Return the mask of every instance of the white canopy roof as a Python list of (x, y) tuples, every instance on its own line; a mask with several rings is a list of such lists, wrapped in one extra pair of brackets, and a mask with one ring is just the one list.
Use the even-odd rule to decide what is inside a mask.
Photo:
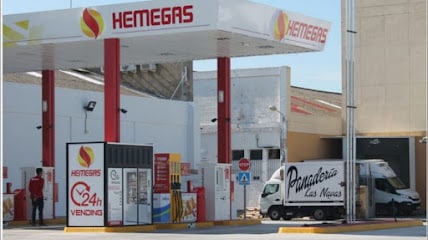
[(282, 10), (269, 6), (244, 0), (212, 0), (208, 1), (186, 0), (172, 0), (158, 1), (157, 0), (132, 3), (21, 14), (7, 15), (3, 18), (3, 36), (4, 58), (3, 69), (5, 73), (74, 68), (99, 67), (104, 64), (104, 39), (120, 38), (121, 64), (139, 64), (175, 62), (222, 57), (235, 57), (292, 53), (323, 50), (330, 28), (329, 22)]

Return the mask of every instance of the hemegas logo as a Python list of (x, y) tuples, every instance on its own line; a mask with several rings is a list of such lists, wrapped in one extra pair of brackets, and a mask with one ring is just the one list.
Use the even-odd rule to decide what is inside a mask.
[(112, 23), (113, 29), (126, 29), (146, 27), (153, 26), (161, 26), (179, 24), (188, 23), (192, 23), (194, 18), (193, 11), (193, 5), (186, 5), (182, 6), (175, 6), (159, 8), (143, 9), (136, 9), (124, 11), (116, 12), (112, 12)]
[(82, 13), (82, 15), (80, 19), (80, 24), (82, 31), (87, 37), (91, 38), (96, 39), (103, 33), (104, 29), (104, 20), (101, 14), (97, 11), (93, 9), (87, 8), (85, 8)]
[(84, 169), (80, 169), (76, 168), (71, 170), (71, 176), (74, 177), (97, 177), (101, 176), (102, 171), (98, 167), (94, 167), (96, 168), (90, 167), (94, 164), (95, 160), (95, 156), (94, 152), (92, 148), (87, 146), (80, 146), (78, 155), (76, 161), (77, 159), (77, 161), (81, 167), (86, 168)]
[(288, 24), (289, 22), (288, 15), (282, 11), (277, 11), (273, 18), (274, 20), (273, 26), (274, 26), (273, 30), (273, 34), (275, 39), (280, 41), (287, 35), (288, 31)]
[(81, 146), (79, 150), (79, 154), (78, 155), (77, 160), (80, 165), (85, 168), (88, 168), (93, 164), (94, 160), (94, 153), (92, 149), (92, 148), (85, 146)]
[(281, 41), (287, 36), (294, 38), (306, 40), (314, 42), (325, 43), (327, 36), (328, 28), (324, 28), (318, 25), (312, 24), (307, 23), (303, 21), (292, 19), (283, 11), (277, 11), (272, 18), (272, 25), (273, 29), (272, 31), (273, 37), (277, 40)]

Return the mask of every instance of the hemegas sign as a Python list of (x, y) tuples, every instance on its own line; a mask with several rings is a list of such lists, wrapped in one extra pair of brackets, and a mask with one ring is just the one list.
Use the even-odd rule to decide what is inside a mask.
[(116, 12), (113, 12), (111, 17), (113, 29), (132, 28), (136, 28), (152, 26), (163, 26), (175, 24), (192, 23), (193, 21), (193, 5), (185, 5), (183, 6), (176, 6), (159, 8), (143, 9), (133, 9)]
[(79, 144), (68, 144), (68, 170), (67, 174), (68, 188), (68, 210), (67, 214), (68, 220), (68, 226), (104, 226), (104, 184), (104, 143), (81, 143)]
[(330, 23), (329, 23), (290, 12), (286, 12), (281, 10), (277, 10), (273, 15), (271, 20), (272, 32), (274, 39), (279, 41), (286, 40), (290, 40), (314, 45), (322, 49), (326, 42), (330, 26)]

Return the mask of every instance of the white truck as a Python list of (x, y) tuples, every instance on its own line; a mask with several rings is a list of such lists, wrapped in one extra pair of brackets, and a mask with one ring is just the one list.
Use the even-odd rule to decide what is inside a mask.
[[(278, 220), (282, 217), (285, 221), (298, 216), (312, 216), (315, 220), (334, 219), (340, 218), (345, 212), (345, 165), (343, 160), (325, 160), (313, 160), (301, 162), (287, 163), (282, 167), (276, 170), (272, 176), (265, 184), (260, 197), (260, 214), (264, 216), (268, 216), (273, 220)], [(396, 175), (386, 162), (382, 160), (357, 160), (358, 178), (358, 182), (364, 185), (370, 182), (374, 182), (375, 189), (373, 193), (376, 207), (385, 206), (395, 206), (403, 213), (409, 213), (420, 206), (420, 199), (418, 193), (406, 187)]]

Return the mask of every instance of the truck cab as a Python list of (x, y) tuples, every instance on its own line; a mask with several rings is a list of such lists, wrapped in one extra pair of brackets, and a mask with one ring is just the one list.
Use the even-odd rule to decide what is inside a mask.
[(273, 220), (278, 220), (283, 216), (282, 209), (283, 209), (282, 204), (283, 203), (282, 196), (282, 184), (280, 179), (271, 179), (264, 185), (263, 191), (260, 197), (260, 214), (269, 216)]
[(388, 163), (380, 159), (371, 159), (369, 160), (358, 160), (360, 184), (368, 185), (368, 181), (372, 181), (373, 189), (372, 199), (374, 200), (377, 213), (385, 213), (403, 215), (410, 215), (412, 212), (420, 207), (420, 198), (418, 193), (404, 184), (391, 168)]

